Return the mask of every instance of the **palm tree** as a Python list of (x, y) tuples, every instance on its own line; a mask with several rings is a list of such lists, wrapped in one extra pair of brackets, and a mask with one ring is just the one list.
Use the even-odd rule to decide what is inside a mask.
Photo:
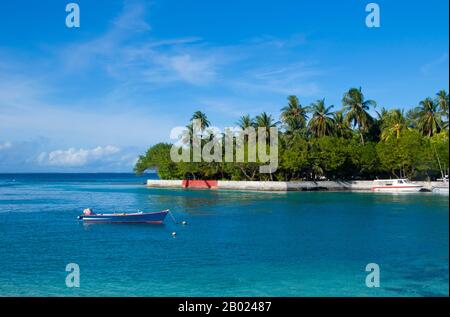
[(419, 129), (419, 107), (415, 107), (407, 111), (406, 115), (407, 125), (410, 128), (415, 129)]
[(442, 116), (446, 117), (447, 121), (445, 123), (446, 126), (448, 126), (449, 114), (449, 97), (448, 93), (444, 90), (440, 90), (437, 94), (437, 102), (439, 105), (439, 106), (441, 113)]
[(279, 122), (275, 122), (271, 115), (269, 115), (265, 112), (264, 112), (259, 115), (256, 116), (255, 121), (257, 127), (261, 127), (265, 128), (265, 132), (266, 138), (269, 137), (270, 128), (272, 127), (276, 127), (277, 126)]
[(378, 117), (377, 119), (382, 125), (382, 122), (386, 120), (386, 119), (389, 115), (389, 110), (388, 110), (384, 107), (382, 107), (380, 112), (376, 111)]
[(407, 122), (403, 110), (394, 109), (383, 113), (381, 123), (381, 127), (382, 131), (381, 136), (381, 140), (386, 141), (390, 139), (390, 138), (394, 136), (399, 139), (402, 131), (407, 128)]
[(206, 128), (210, 126), (210, 122), (207, 117), (206, 114), (200, 111), (195, 111), (191, 118), (191, 122), (193, 120), (200, 120), (201, 124), (200, 128), (201, 128), (202, 131), (206, 129)]
[(321, 99), (316, 101), (315, 103), (311, 104), (312, 114), (313, 114), (311, 119), (309, 122), (308, 127), (311, 133), (317, 138), (322, 137), (326, 135), (332, 135), (333, 131), (334, 121), (333, 116), (332, 118), (333, 113), (329, 111), (335, 106), (332, 105), (328, 107), (325, 106), (325, 99)]
[[(242, 133), (244, 133), (245, 130), (249, 128), (254, 128), (256, 124), (254, 119), (248, 114), (240, 117), (239, 122), (238, 120), (237, 125), (242, 129)], [(249, 138), (248, 134), (245, 133), (244, 136), (244, 142), (247, 143)]]
[(348, 123), (345, 121), (343, 110), (341, 110), (333, 113), (334, 128), (334, 134), (339, 137), (347, 138), (351, 136), (351, 130)]
[(306, 127), (306, 122), (308, 118), (307, 116), (308, 108), (301, 105), (297, 97), (293, 95), (289, 95), (287, 99), (289, 104), (281, 109), (281, 119), (288, 127), (293, 128), (298, 128), (300, 129)]
[(431, 98), (426, 98), (425, 100), (421, 101), (419, 106), (417, 110), (418, 118), (418, 126), (423, 135), (432, 136), (432, 135), (440, 132), (441, 128), (441, 120), (439, 111), (438, 104), (434, 102)]
[(344, 108), (346, 112), (345, 120), (354, 127), (358, 126), (359, 131), (362, 143), (364, 144), (364, 135), (368, 130), (370, 124), (373, 120), (368, 111), (371, 106), (375, 107), (377, 103), (373, 100), (365, 100), (364, 96), (362, 92), (361, 88), (352, 88), (344, 94), (342, 101)]
[(210, 126), (210, 122), (207, 117), (206, 114), (200, 111), (195, 111), (191, 118), (191, 122), (194, 120), (200, 120), (200, 138), (203, 139), (203, 133), (206, 128)]
[(247, 115), (241, 116), (241, 117), (237, 123), (238, 126), (243, 130), (247, 129), (248, 128), (253, 127), (255, 126), (255, 122), (253, 118), (248, 114)]
[(184, 145), (185, 144), (189, 144), (190, 148), (191, 147), (193, 146), (193, 142), (194, 128), (192, 123), (191, 123), (187, 125), (184, 130), (183, 130), (181, 139)]
[(278, 123), (279, 122), (275, 122), (271, 115), (270, 115), (265, 112), (261, 113), (261, 114), (256, 116), (256, 126), (261, 127), (267, 127), (265, 128), (275, 127)]
[(297, 120), (293, 118), (289, 118), (285, 120), (283, 126), (285, 130), (285, 135), (289, 137), (287, 138), (291, 138), (297, 135), (301, 135), (306, 136), (306, 127), (305, 127)]

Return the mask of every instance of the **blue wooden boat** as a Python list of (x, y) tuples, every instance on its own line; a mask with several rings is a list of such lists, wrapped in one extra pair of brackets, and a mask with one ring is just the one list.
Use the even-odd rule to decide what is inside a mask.
[(161, 224), (164, 220), (169, 211), (170, 210), (165, 210), (158, 212), (148, 212), (126, 213), (98, 214), (94, 213), (90, 208), (84, 210), (82, 215), (78, 216), (78, 219), (86, 223), (142, 223)]

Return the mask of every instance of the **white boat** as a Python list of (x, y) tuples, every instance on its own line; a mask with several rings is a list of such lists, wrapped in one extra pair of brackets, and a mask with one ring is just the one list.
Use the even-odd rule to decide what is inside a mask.
[(442, 184), (437, 185), (432, 187), (432, 191), (433, 193), (444, 194), (449, 195), (449, 190), (448, 175), (442, 179)]
[(393, 192), (397, 193), (410, 192), (420, 192), (423, 186), (411, 182), (407, 179), (388, 179), (386, 180), (374, 180), (372, 185), (371, 190), (375, 192)]
[(449, 195), (449, 188), (448, 184), (445, 188), (445, 186), (435, 186), (432, 188), (432, 192), (435, 193), (440, 194)]

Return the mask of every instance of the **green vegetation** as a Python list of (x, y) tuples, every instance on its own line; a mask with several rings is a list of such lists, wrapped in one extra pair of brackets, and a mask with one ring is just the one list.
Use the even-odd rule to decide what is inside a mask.
[[(145, 155), (140, 156), (135, 168), (135, 173), (141, 173), (148, 169), (156, 169), (161, 179), (219, 179), (242, 180), (281, 180), (354, 179), (372, 179), (376, 177), (403, 177), (422, 179), (441, 177), (441, 170), (448, 174), (449, 166), (449, 135), (448, 131), (449, 103), (449, 94), (442, 90), (433, 98), (427, 98), (419, 102), (418, 106), (405, 113), (400, 109), (387, 110), (383, 108), (373, 117), (370, 113), (376, 106), (376, 101), (364, 98), (361, 88), (352, 88), (343, 95), (341, 110), (333, 112), (334, 105), (326, 105), (324, 98), (304, 107), (296, 96), (289, 96), (287, 105), (281, 109), (280, 122), (276, 121), (271, 115), (264, 112), (254, 118), (249, 115), (242, 116), (236, 124), (242, 129), (250, 127), (264, 127), (268, 132), (270, 127), (279, 126), (279, 160), (278, 169), (272, 174), (259, 174), (259, 166), (264, 164), (260, 162), (247, 162), (247, 151), (243, 163), (215, 162), (192, 162), (192, 150), (190, 162), (172, 162), (170, 158), (171, 144), (161, 143), (152, 146)], [(202, 136), (211, 124), (204, 113), (196, 111), (190, 120), (201, 119)], [(194, 145), (187, 134), (184, 143), (192, 148)], [(193, 127), (191, 122), (186, 130), (192, 132)], [(202, 144), (212, 140), (204, 138)]]

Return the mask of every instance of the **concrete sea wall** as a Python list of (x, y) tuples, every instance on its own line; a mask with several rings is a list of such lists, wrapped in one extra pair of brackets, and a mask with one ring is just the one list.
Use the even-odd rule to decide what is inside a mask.
[(147, 180), (147, 186), (150, 187), (173, 188), (182, 188), (182, 180)]
[[(303, 181), (282, 182), (280, 181), (217, 181), (217, 186), (213, 189), (236, 190), (269, 191), (296, 191), (319, 190), (370, 190), (372, 185), (372, 181)], [(147, 180), (147, 187), (164, 188), (184, 188), (186, 183), (181, 180)], [(415, 182), (418, 184), (429, 190), (434, 186), (440, 184), (440, 182)]]

